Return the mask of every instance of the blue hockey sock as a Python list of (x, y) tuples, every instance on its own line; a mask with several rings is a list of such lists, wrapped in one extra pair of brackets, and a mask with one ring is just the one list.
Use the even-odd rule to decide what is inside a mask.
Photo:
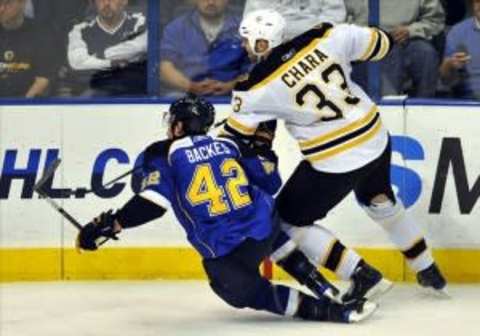
[(249, 308), (268, 311), (275, 314), (281, 315), (294, 316), (297, 311), (299, 302), (299, 292), (292, 288), (281, 285), (274, 285), (267, 280), (265, 278), (261, 285), (258, 289), (254, 299)]

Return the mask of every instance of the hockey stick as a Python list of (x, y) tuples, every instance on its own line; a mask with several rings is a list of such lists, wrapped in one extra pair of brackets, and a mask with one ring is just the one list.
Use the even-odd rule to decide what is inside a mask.
[[(115, 178), (106, 183), (100, 187), (105, 188), (138, 171), (143, 168), (141, 167), (143, 166), (137, 166), (127, 171)], [(87, 194), (94, 192), (94, 189), (82, 187), (77, 188), (69, 191), (65, 191), (68, 196), (75, 195), (81, 195), (83, 196)], [(225, 124), (227, 120), (227, 118), (225, 118), (220, 121), (216, 123), (213, 125), (213, 129), (219, 128)]]
[[(84, 228), (75, 218), (56, 202), (48, 196), (43, 187), (48, 180), (53, 177), (54, 173), (61, 163), (61, 159), (56, 159), (46, 170), (43, 175), (40, 179), (34, 186), (34, 191), (38, 193), (41, 196), (39, 197), (44, 199), (56, 210), (74, 226), (80, 231)], [(100, 246), (107, 242), (110, 238), (106, 238), (97, 245)]]
[(56, 202), (50, 198), (43, 188), (46, 182), (51, 178), (52, 178), (56, 170), (59, 166), (61, 162), (61, 159), (56, 159), (45, 171), (43, 175), (40, 179), (34, 186), (34, 191), (38, 193), (40, 197), (44, 199), (56, 210), (74, 226), (80, 231), (83, 227), (79, 222), (62, 207)]
[[(138, 166), (136, 167), (131, 169), (122, 174), (106, 183), (100, 187), (105, 188), (132, 174), (136, 172), (142, 168), (142, 166)], [(75, 195), (85, 195), (94, 192), (94, 189), (90, 189), (83, 187), (78, 187), (78, 188), (71, 190), (69, 190), (67, 194), (68, 196)]]
[[(115, 178), (106, 183), (100, 187), (105, 188), (138, 171), (143, 168), (141, 167), (143, 166), (137, 166), (127, 171)], [(83, 195), (81, 196), (94, 192), (94, 189), (82, 187), (77, 188), (69, 191), (65, 191), (68, 196), (75, 195)], [(219, 128), (219, 127), (224, 125), (226, 122), (227, 118), (224, 119), (218, 122), (213, 125), (213, 129)]]
[(227, 119), (228, 118), (226, 118), (222, 119), (222, 120), (218, 122), (213, 125), (213, 129), (215, 129), (220, 127), (224, 125), (225, 123), (226, 125)]

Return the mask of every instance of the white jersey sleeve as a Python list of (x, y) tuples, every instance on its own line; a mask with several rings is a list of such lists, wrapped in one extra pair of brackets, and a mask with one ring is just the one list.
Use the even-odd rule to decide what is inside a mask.
[(348, 61), (377, 61), (383, 59), (388, 53), (393, 45), (389, 35), (380, 29), (371, 27), (364, 27), (348, 24), (341, 24), (334, 27), (331, 32), (331, 38), (336, 41), (338, 56)]
[(233, 112), (227, 120), (224, 128), (224, 132), (234, 135), (241, 136), (249, 136), (253, 135), (259, 123), (277, 118), (279, 117), (271, 113), (273, 111), (278, 110), (276, 103), (272, 96), (270, 91), (265, 88), (253, 91), (234, 91), (232, 98), (232, 108)]

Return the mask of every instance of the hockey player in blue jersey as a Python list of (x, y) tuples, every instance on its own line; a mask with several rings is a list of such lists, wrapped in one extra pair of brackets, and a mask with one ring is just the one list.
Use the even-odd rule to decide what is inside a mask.
[(259, 266), (263, 259), (270, 254), (272, 242), (277, 236), (278, 226), (275, 216), (273, 194), (279, 189), (281, 182), (276, 165), (276, 155), (265, 147), (261, 150), (250, 144), (241, 143), (225, 137), (213, 137), (206, 134), (214, 119), (214, 109), (211, 104), (197, 97), (185, 97), (174, 102), (170, 108), (168, 140), (158, 142), (148, 147), (144, 155), (143, 170), (144, 178), (143, 189), (116, 212), (109, 211), (102, 214), (82, 229), (77, 239), (78, 248), (86, 250), (97, 250), (100, 241), (106, 238), (117, 239), (117, 234), (124, 229), (135, 227), (162, 216), (168, 208), (172, 209), (187, 234), (187, 238), (202, 257), (203, 266), (213, 291), (226, 302), (236, 308), (249, 308), (309, 320), (351, 323), (360, 321), (371, 315), (376, 309), (376, 304), (362, 300), (347, 305), (337, 303), (324, 296), (316, 298), (286, 286), (273, 284), (259, 273)]

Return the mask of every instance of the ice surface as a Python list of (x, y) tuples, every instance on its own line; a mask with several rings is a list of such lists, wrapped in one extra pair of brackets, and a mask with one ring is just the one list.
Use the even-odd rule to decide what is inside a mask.
[(18, 283), (0, 285), (0, 336), (97, 336), (150, 336), (190, 335), (203, 336), (227, 335), (238, 336), (258, 335), (265, 336), (308, 336), (312, 335), (335, 336), (381, 336), (480, 336), (480, 285), (452, 285), (449, 289), (452, 299), (440, 299), (427, 295), (416, 285), (397, 284), (380, 302), (380, 308), (372, 318), (360, 324), (350, 325), (293, 320), (250, 310), (237, 310), (228, 306), (216, 297), (204, 281), (129, 281), (123, 282), (100, 281), (88, 282)]

